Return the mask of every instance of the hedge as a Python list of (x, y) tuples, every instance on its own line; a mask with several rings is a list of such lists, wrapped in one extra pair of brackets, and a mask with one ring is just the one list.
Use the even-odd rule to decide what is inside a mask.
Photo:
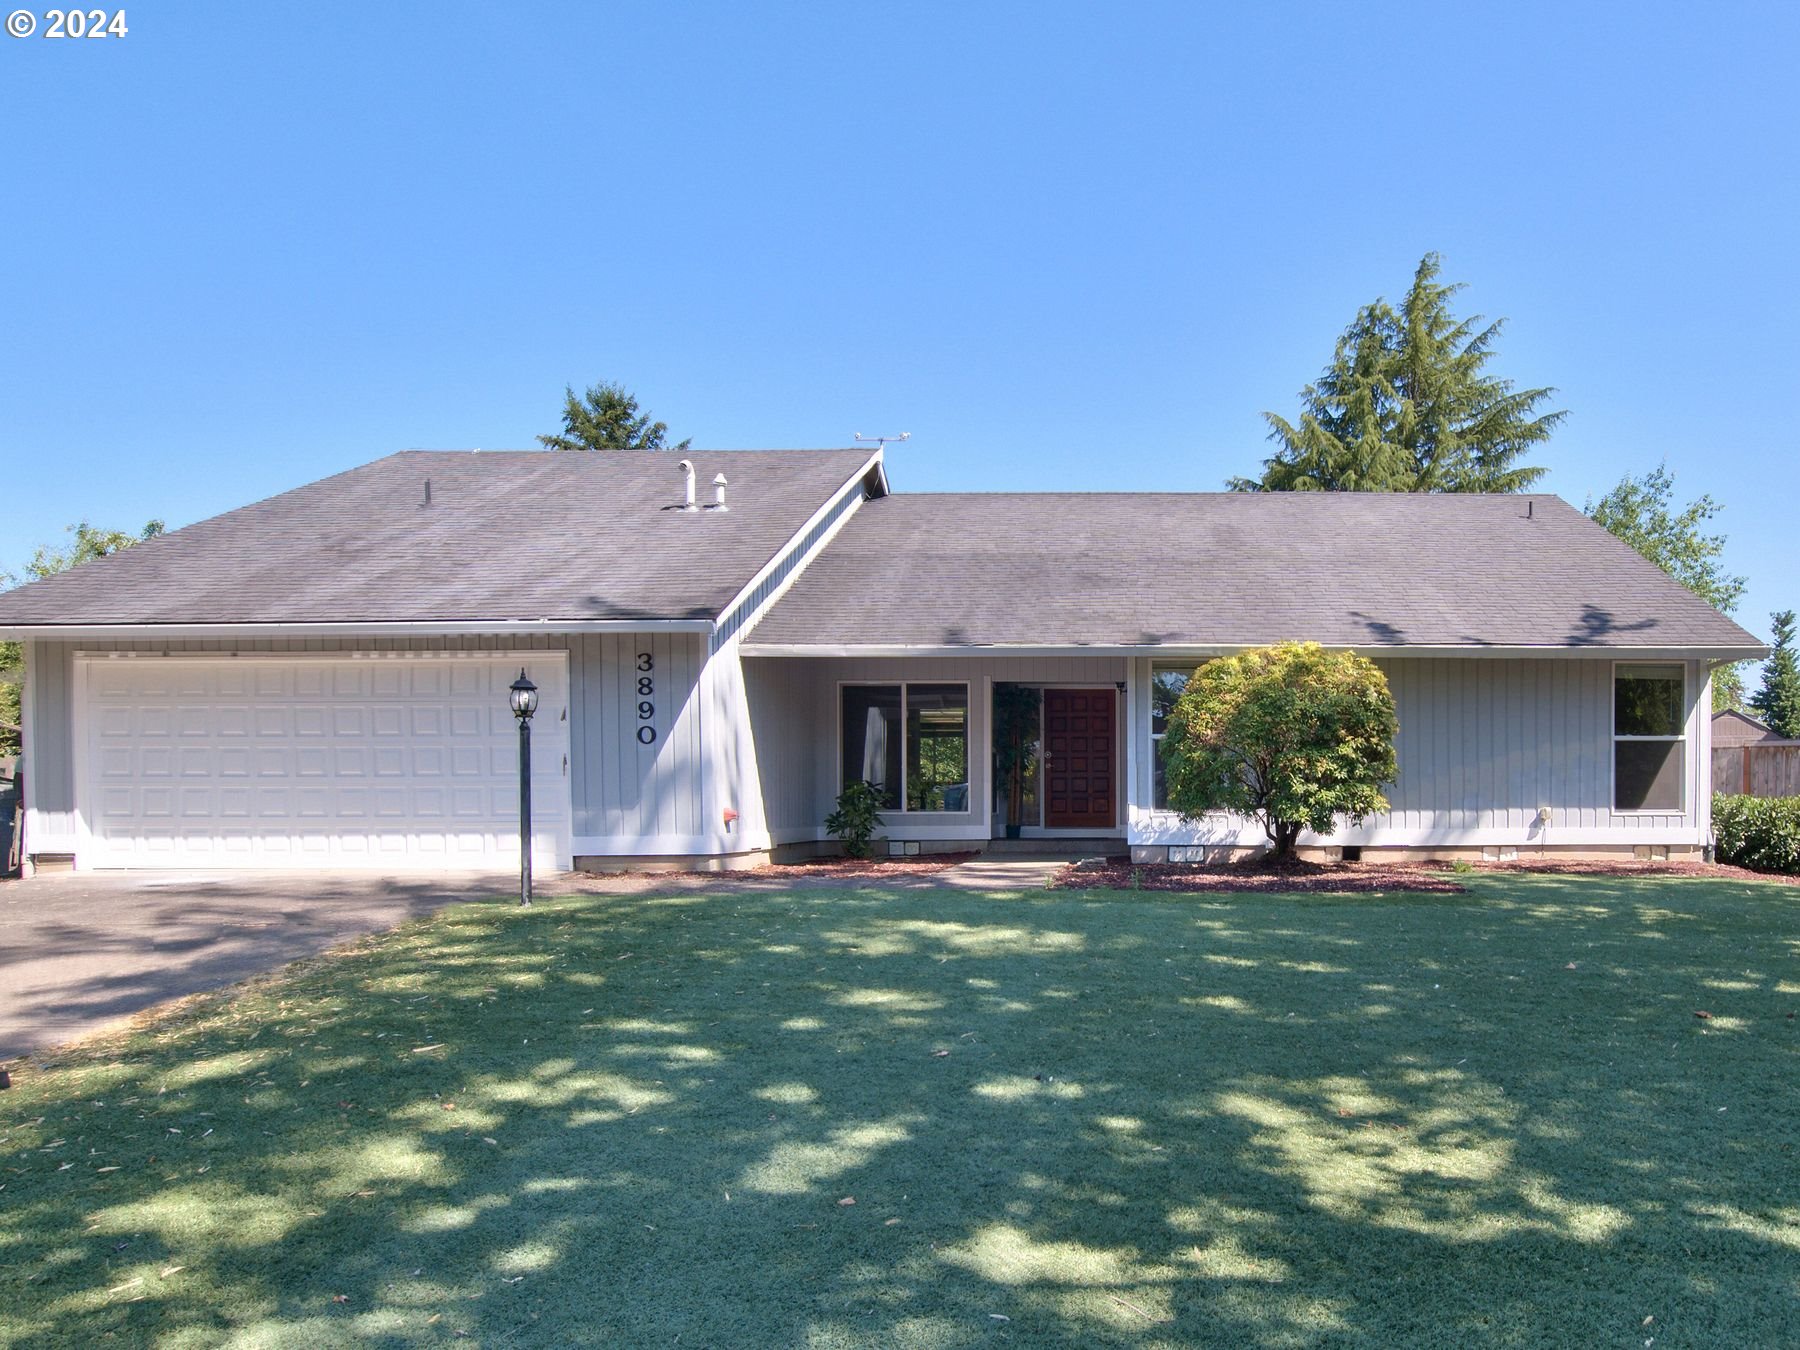
[(1752, 796), (1719, 794), (1714, 797), (1713, 815), (1719, 861), (1765, 872), (1800, 874), (1800, 798), (1761, 798)]

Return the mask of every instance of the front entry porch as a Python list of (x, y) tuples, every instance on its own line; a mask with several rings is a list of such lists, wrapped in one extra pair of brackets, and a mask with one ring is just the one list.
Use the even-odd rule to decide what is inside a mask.
[(995, 792), (990, 816), (993, 840), (1070, 837), (1112, 838), (1123, 833), (1123, 696), (1118, 686), (1076, 686), (996, 682), (992, 687), (994, 736), (991, 751)]
[(980, 849), (1009, 837), (1081, 848), (1081, 857), (1117, 850), (1129, 820), (1126, 745), (1128, 660), (1114, 655), (983, 655), (964, 656), (756, 657), (743, 662), (751, 736), (739, 759), (757, 778), (742, 829), (757, 836), (762, 815), (772, 847), (830, 844), (823, 823), (847, 780), (876, 783), (883, 800), (877, 839), (923, 852)]

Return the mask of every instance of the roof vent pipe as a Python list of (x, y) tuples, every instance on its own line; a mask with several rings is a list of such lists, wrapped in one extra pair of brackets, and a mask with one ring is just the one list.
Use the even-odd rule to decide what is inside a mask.
[(699, 510), (696, 501), (696, 481), (695, 468), (691, 460), (684, 459), (679, 462), (678, 467), (683, 473), (685, 477), (685, 501), (682, 510), (690, 512)]
[(720, 511), (725, 511), (729, 509), (726, 503), (726, 488), (729, 481), (724, 473), (719, 472), (713, 480), (715, 491), (715, 502), (711, 508)]

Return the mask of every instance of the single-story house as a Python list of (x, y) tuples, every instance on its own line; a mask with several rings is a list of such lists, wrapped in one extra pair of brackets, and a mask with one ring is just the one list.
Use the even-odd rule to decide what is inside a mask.
[[(823, 822), (846, 780), (877, 783), (889, 849), (979, 848), (998, 836), (1104, 841), (1142, 860), (1194, 859), (1262, 844), (1259, 826), (1227, 815), (1186, 821), (1165, 805), (1158, 755), (1169, 704), (1198, 662), (1248, 646), (1301, 638), (1369, 654), (1386, 673), (1399, 708), (1398, 771), (1387, 813), (1301, 842), (1313, 849), (1504, 858), (1515, 851), (1694, 855), (1710, 840), (1710, 673), (1718, 665), (1764, 654), (1758, 641), (1555, 496), (1465, 495), (892, 492), (882, 454), (854, 451), (691, 453), (402, 452), (0, 595), (0, 635), (25, 642), (25, 851), (35, 864), (86, 868), (371, 866), (490, 869), (518, 863), (516, 731), (506, 692), (522, 667), (542, 692), (535, 728), (533, 861), (541, 868), (669, 863), (726, 868), (828, 844)], [(1030, 735), (1017, 790), (994, 773), (996, 700), (1024, 710)]]

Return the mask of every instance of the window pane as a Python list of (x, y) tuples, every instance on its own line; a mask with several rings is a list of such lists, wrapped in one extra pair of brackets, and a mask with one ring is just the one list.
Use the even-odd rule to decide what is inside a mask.
[[(999, 681), (993, 686), (994, 782), (996, 824), (1036, 826), (1040, 823), (1039, 782), (1041, 691), (1038, 687)], [(1019, 792), (1016, 804), (1013, 800), (1015, 767)]]
[(842, 785), (861, 780), (873, 783), (882, 794), (882, 805), (890, 810), (900, 807), (901, 765), (901, 691), (898, 685), (886, 686), (845, 686), (842, 691)]
[(1684, 755), (1684, 741), (1615, 741), (1615, 808), (1622, 810), (1681, 810)]
[(918, 811), (969, 811), (968, 738), (968, 698), (966, 685), (914, 684), (907, 686), (907, 809)]
[(1679, 665), (1618, 666), (1615, 678), (1615, 734), (1622, 736), (1676, 736), (1682, 733), (1683, 672)]
[(1153, 806), (1157, 809), (1168, 809), (1166, 776), (1163, 753), (1167, 741), (1159, 738), (1152, 741), (1153, 761)]
[(1153, 673), (1151, 691), (1152, 734), (1160, 736), (1166, 731), (1167, 719), (1177, 699), (1184, 690), (1192, 672), (1184, 670), (1157, 670)]

